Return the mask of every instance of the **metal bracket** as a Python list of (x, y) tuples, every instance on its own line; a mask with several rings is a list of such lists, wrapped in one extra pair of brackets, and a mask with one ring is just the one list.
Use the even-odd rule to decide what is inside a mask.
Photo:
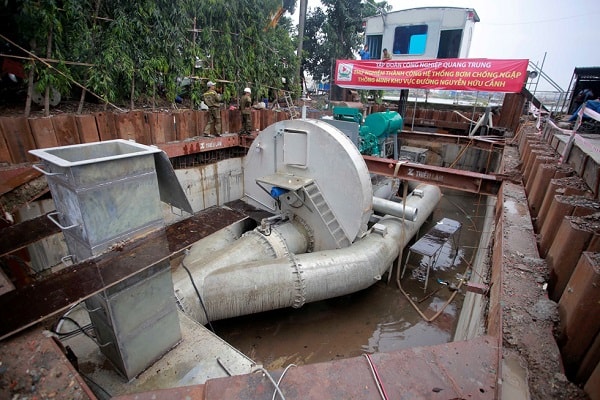
[(33, 168), (39, 172), (47, 176), (66, 175), (63, 173), (52, 173), (47, 171), (42, 168), (43, 164), (33, 164), (32, 167)]
[(57, 226), (62, 230), (66, 230), (71, 229), (77, 226), (78, 226), (78, 224), (74, 224), (66, 227), (61, 225), (59, 221), (53, 218), (54, 215), (58, 215), (61, 213), (57, 212), (54, 212), (47, 214), (48, 219), (49, 219)]

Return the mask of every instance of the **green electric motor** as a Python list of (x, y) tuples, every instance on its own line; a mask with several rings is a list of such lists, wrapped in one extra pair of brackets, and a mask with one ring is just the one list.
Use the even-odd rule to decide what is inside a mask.
[(362, 136), (363, 130), (373, 135), (378, 138), (384, 138), (392, 134), (396, 134), (403, 128), (403, 120), (398, 112), (386, 110), (388, 111), (369, 114), (365, 119), (360, 131)]

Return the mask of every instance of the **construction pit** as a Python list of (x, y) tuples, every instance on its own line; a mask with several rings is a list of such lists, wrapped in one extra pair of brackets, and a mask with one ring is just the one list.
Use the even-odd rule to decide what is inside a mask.
[[(452, 399), (585, 398), (598, 393), (598, 326), (584, 316), (597, 310), (597, 264), (594, 255), (598, 186), (593, 136), (569, 141), (569, 134), (548, 124), (542, 132), (528, 122), (511, 138), (463, 138), (444, 135), (410, 133), (397, 135), (402, 146), (428, 150), (427, 164), (360, 156), (342, 135), (319, 121), (280, 121), (251, 139), (247, 155), (174, 171), (193, 213), (172, 213), (174, 206), (156, 205), (146, 190), (155, 184), (144, 181), (151, 175), (143, 165), (138, 176), (115, 179), (138, 189), (154, 214), (140, 213), (136, 227), (123, 223), (126, 229), (91, 244), (46, 281), (9, 290), (0, 297), (4, 329), (0, 357), (3, 369), (0, 388), (8, 397), (32, 395), (63, 398), (219, 398), (413, 398)], [(55, 236), (31, 243), (21, 237), (33, 227), (15, 225), (11, 230), (14, 245), (23, 240), (48, 259), (65, 259), (75, 246), (66, 246), (64, 229), (51, 228)], [(322, 215), (332, 210), (346, 235), (341, 237)], [(59, 206), (42, 199), (32, 220)], [(94, 237), (121, 224), (109, 221), (105, 230), (85, 232)], [(339, 159), (318, 151), (338, 146)], [(124, 202), (136, 212), (142, 202)], [(311, 131), (320, 133), (315, 143), (310, 143)], [(111, 329), (120, 324), (134, 334)], [(318, 153), (319, 168), (308, 161)], [(101, 308), (111, 317), (93, 316)], [(307, 152), (289, 152), (288, 148), (306, 148)], [(317, 183), (319, 193), (304, 190)], [(323, 201), (331, 209), (316, 212)], [(137, 343), (140, 332), (151, 335)], [(170, 203), (182, 200), (171, 192)], [(166, 288), (174, 281), (174, 296)], [(45, 174), (60, 173), (47, 166)], [(68, 231), (69, 221), (59, 221)]]

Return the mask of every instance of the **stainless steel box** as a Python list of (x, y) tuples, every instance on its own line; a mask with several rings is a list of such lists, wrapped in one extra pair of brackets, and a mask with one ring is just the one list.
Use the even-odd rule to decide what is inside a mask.
[(166, 261), (147, 269), (87, 300), (86, 304), (97, 336), (101, 351), (127, 380), (131, 380), (146, 369), (181, 340), (180, 326), (175, 301), (169, 262)]
[(117, 242), (144, 234), (164, 225), (160, 204), (160, 198), (154, 158), (154, 153), (160, 153), (160, 149), (124, 140), (113, 140), (108, 141), (34, 150), (29, 151), (42, 160), (41, 171), (46, 175), (56, 208), (55, 219), (63, 232), (70, 252), (77, 261), (98, 255)]

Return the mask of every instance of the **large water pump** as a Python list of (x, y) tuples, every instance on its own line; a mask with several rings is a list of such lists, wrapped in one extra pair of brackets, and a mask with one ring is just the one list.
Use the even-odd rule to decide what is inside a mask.
[[(325, 121), (303, 119), (282, 121), (268, 127), (254, 140), (245, 158), (243, 200), (268, 214), (254, 230), (246, 231), (233, 227), (201, 240), (192, 246), (182, 263), (187, 269), (174, 271), (174, 283), (178, 304), (193, 318), (203, 323), (209, 321), (286, 307), (300, 307), (306, 303), (348, 294), (364, 289), (377, 282), (398, 256), (400, 250), (413, 237), (440, 200), (441, 195), (438, 186), (420, 185), (401, 205), (380, 197), (381, 190), (374, 191), (371, 176), (363, 158), (352, 141), (339, 130)], [(379, 120), (374, 136), (397, 130)]]

